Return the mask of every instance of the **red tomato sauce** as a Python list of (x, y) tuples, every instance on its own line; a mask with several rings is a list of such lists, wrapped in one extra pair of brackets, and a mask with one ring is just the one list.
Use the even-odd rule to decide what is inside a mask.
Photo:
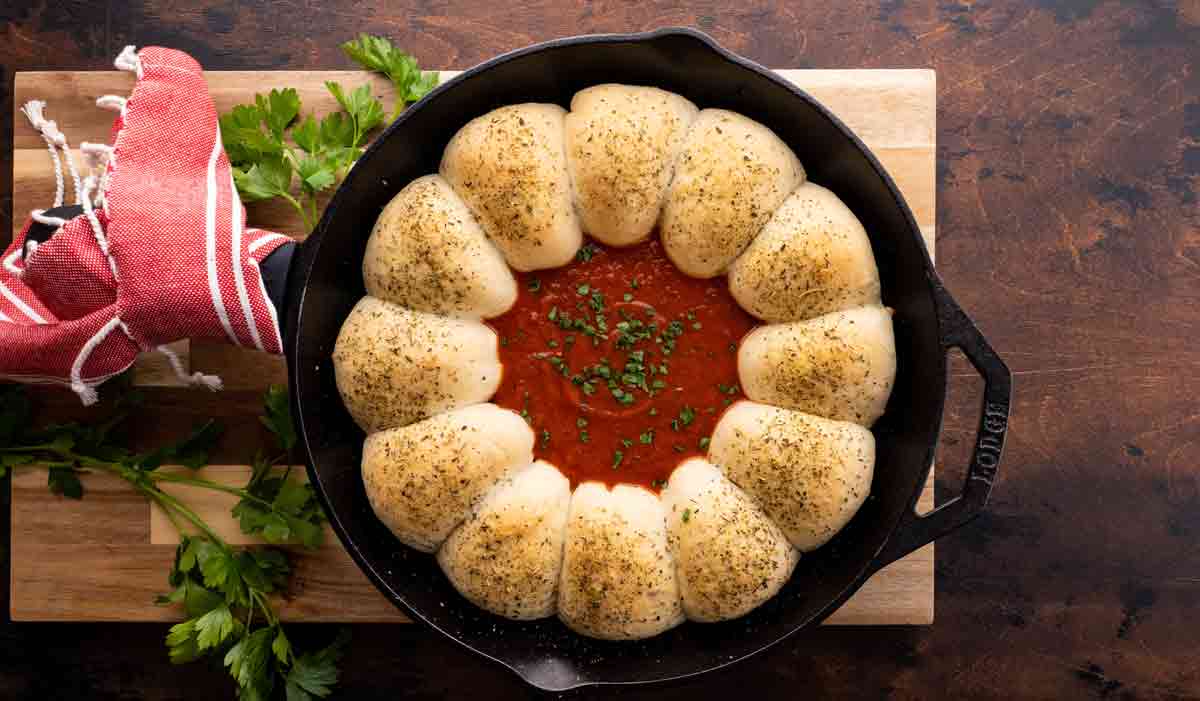
[(638, 484), (658, 490), (682, 459), (706, 453), (708, 439), (724, 408), (743, 396), (738, 385), (736, 360), (739, 341), (758, 322), (734, 303), (724, 276), (702, 281), (684, 276), (667, 258), (656, 236), (648, 242), (627, 248), (611, 248), (589, 241), (573, 262), (558, 269), (517, 274), (520, 295), (512, 310), (488, 322), (499, 335), (503, 377), (493, 402), (524, 415), (536, 433), (534, 455), (555, 465), (575, 484), (586, 481)]

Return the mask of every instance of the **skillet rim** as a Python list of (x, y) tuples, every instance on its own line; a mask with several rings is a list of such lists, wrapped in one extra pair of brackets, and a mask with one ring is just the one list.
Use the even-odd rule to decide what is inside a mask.
[[(936, 357), (937, 385), (928, 392), (936, 402), (929, 434), (921, 441), (926, 445), (924, 464), (903, 509), (886, 530), (887, 534), (870, 558), (855, 566), (858, 571), (837, 596), (830, 598), (805, 622), (739, 656), (700, 669), (649, 679), (609, 680), (580, 680), (561, 686), (549, 686), (534, 680), (524, 666), (484, 651), (439, 626), (394, 592), (352, 539), (332, 506), (312, 457), (299, 390), (303, 377), (312, 376), (298, 368), (304, 303), (313, 264), (318, 257), (322, 240), (357, 172), (352, 168), (329, 202), (316, 229), (298, 248), (288, 279), (284, 316), (286, 320), (285, 354), (288, 362), (289, 394), (310, 481), (327, 512), (331, 526), (357, 566), (387, 599), (410, 617), (483, 658), (509, 669), (525, 682), (544, 691), (562, 692), (589, 686), (627, 686), (675, 682), (722, 669), (760, 653), (803, 630), (819, 624), (862, 587), (865, 581), (893, 559), (880, 558), (889, 548), (924, 489), (941, 430), (946, 392), (946, 356), (943, 351)], [(703, 32), (687, 27), (667, 27), (646, 32), (589, 34), (558, 38), (502, 53), (462, 72), (438, 86), (418, 102), (411, 105), (370, 144), (359, 160), (367, 160), (404, 124), (438, 96), (498, 66), (526, 56), (563, 47), (623, 43), (649, 43), (665, 37), (684, 37), (697, 41), (723, 61), (767, 79), (809, 105), (852, 143), (881, 181), (904, 218), (908, 236), (917, 244), (931, 305), (936, 312), (940, 306), (939, 292), (946, 294), (911, 211), (892, 178), (861, 139), (814, 97), (756, 62), (729, 51)], [(940, 345), (945, 349), (943, 325), (941, 318), (936, 321)]]

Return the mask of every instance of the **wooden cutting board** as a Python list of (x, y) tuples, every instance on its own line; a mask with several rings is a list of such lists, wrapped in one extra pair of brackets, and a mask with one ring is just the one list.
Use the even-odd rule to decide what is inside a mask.
[[(12, 479), (10, 615), (16, 621), (166, 621), (180, 618), (178, 609), (153, 605), (154, 596), (166, 590), (166, 574), (178, 537), (165, 518), (117, 478), (97, 473), (84, 476), (88, 495), (83, 501), (63, 500), (48, 493), (43, 473), (31, 470), (18, 473)], [(779, 74), (811, 93), (858, 134), (888, 170), (906, 198), (932, 252), (934, 247), (936, 96), (935, 72), (928, 70), (780, 70)], [(344, 622), (405, 621), (404, 617), (376, 591), (330, 533), (322, 549), (296, 557), (293, 589), (280, 608), (284, 620)], [(113, 72), (23, 72), (15, 75), (14, 110), (30, 99), (46, 100), (48, 118), (55, 120), (71, 144), (107, 141), (113, 113), (95, 107), (94, 100), (104, 94), (128, 95), (134, 79), (127, 73)], [(827, 622), (852, 625), (932, 623), (934, 607), (934, 546), (930, 545), (880, 571)], [(229, 71), (206, 74), (218, 110), (223, 111), (273, 87), (296, 87), (305, 109), (321, 115), (337, 107), (323, 86), (327, 79), (355, 86), (369, 79), (386, 106), (393, 96), (387, 81), (359, 72)], [(257, 389), (286, 382), (283, 359), (222, 345), (183, 341), (175, 346), (191, 369), (220, 375), (230, 389)], [(51, 205), (55, 184), (50, 157), (41, 139), (19, 112), (14, 115), (14, 235), (23, 225), (29, 210)], [(232, 504), (224, 495), (176, 487), (176, 491), (233, 543), (247, 542), (228, 512)], [(278, 203), (248, 204), (248, 224), (297, 235), (303, 233), (297, 215)], [(146, 356), (137, 362), (135, 383), (150, 386), (175, 385), (175, 377), (159, 356)], [(249, 473), (246, 466), (211, 466), (205, 469), (207, 478), (241, 484)], [(918, 507), (923, 511), (933, 507), (933, 472)]]

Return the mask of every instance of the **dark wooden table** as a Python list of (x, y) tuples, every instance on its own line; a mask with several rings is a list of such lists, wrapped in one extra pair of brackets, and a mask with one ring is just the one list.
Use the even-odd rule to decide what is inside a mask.
[[(735, 668), (688, 684), (626, 693), (631, 697), (669, 699), (752, 697), (1200, 698), (1200, 346), (1200, 204), (1200, 0), (1110, 3), (1093, 0), (889, 2), (702, 2), (684, 10), (676, 2), (441, 1), (408, 3), (219, 1), (181, 2), (17, 2), (0, 6), (1, 146), (12, 150), (12, 73), (20, 69), (106, 69), (123, 44), (162, 44), (192, 52), (208, 69), (346, 67), (336, 44), (363, 30), (389, 35), (428, 66), (461, 68), (531, 42), (575, 33), (636, 30), (668, 25), (698, 25), (730, 48), (773, 67), (932, 67), (938, 70), (938, 266), (951, 289), (1013, 368), (1018, 383), (1008, 449), (988, 513), (938, 544), (936, 623), (930, 628), (818, 629)], [(0, 625), (0, 699), (212, 699), (232, 696), (225, 673), (200, 665), (171, 668), (161, 644), (166, 627), (154, 625)], [(338, 699), (523, 698), (527, 693), (515, 678), (415, 626), (357, 626)], [(978, 412), (978, 383), (964, 362), (956, 362), (939, 460), (939, 495), (955, 493)], [(257, 396), (153, 391), (141, 422), (156, 433), (182, 430), (217, 410), (253, 417)], [(228, 433), (218, 458), (241, 461), (260, 437), (249, 419)], [(38, 394), (41, 417), (55, 419), (86, 415), (66, 392)], [(3, 216), (12, 216), (10, 168), (0, 168)], [(300, 637), (327, 638), (329, 628), (306, 627)]]

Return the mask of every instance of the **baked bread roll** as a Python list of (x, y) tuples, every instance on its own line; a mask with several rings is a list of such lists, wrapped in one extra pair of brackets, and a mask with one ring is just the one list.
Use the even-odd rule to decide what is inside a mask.
[(533, 458), (534, 435), (528, 424), (518, 414), (491, 404), (479, 404), (454, 410), (407, 426), (372, 433), (363, 444), (362, 475), (367, 496), (377, 516), (406, 546), (432, 553), (469, 514), (472, 506), (505, 476), (530, 464)]
[(451, 534), (436, 554), (439, 564), (456, 589), (474, 604), (499, 615), (515, 620), (530, 620), (551, 616), (556, 611), (556, 596), (562, 561), (564, 536), (571, 494), (568, 480), (552, 465), (539, 461), (499, 483), (483, 500), (474, 514)]
[(482, 323), (448, 318), (414, 311), (371, 297), (365, 297), (356, 304), (341, 328), (333, 353), (336, 384), (345, 405), (353, 418), (367, 433), (407, 425), (449, 409), (487, 401), (495, 392), (500, 382), (501, 372), (496, 333)]
[(576, 93), (565, 121), (566, 151), (577, 208), (584, 231), (605, 244), (623, 246), (634, 244), (649, 236), (658, 218), (687, 129), (698, 112), (696, 106), (681, 96), (653, 87), (606, 84), (591, 87)]
[(807, 181), (789, 195), (741, 256), (729, 268), (729, 287), (734, 298), (746, 311), (768, 322), (786, 322), (807, 319), (838, 310), (880, 302), (880, 281), (869, 239), (857, 217), (831, 191)]
[(526, 103), (499, 108), (471, 121), (456, 133), (444, 151), (440, 169), (441, 174), (468, 206), (487, 235), (500, 250), (511, 267), (521, 271), (558, 267), (570, 261), (582, 243), (582, 233), (573, 205), (564, 147), (564, 109), (554, 104)]
[(727, 409), (714, 429), (707, 457), (731, 481), (751, 497), (783, 532), (794, 547), (806, 553), (824, 544), (846, 525), (862, 505), (870, 491), (875, 459), (875, 440), (869, 430), (857, 424), (826, 419), (801, 412), (773, 407), (743, 400)]
[(744, 338), (738, 352), (738, 374), (744, 393), (752, 400), (843, 421), (850, 421), (866, 426), (872, 425), (884, 412), (896, 374), (896, 355), (890, 311), (880, 306), (864, 306), (821, 316), (807, 321), (757, 327)]
[(363, 277), (368, 295), (418, 311), (475, 319), (498, 316), (508, 310), (517, 299), (516, 282), (501, 253), (487, 238), (463, 202), (440, 176), (432, 175), (416, 179), (397, 194), (383, 210), (376, 222), (368, 241), (363, 262)]
[(805, 172), (792, 150), (767, 127), (737, 113), (716, 109), (701, 110), (686, 135), (661, 217), (661, 238), (666, 254), (682, 272), (692, 277), (707, 278), (721, 274), (746, 247), (792, 190), (804, 180)]
[(675, 469), (661, 495), (667, 510), (667, 522), (684, 610), (688, 619), (704, 623), (740, 617), (774, 596), (790, 577), (799, 557), (780, 530), (747, 495), (727, 479), (711, 464), (700, 458), (691, 458)]
[(640, 639), (656, 635), (682, 622), (683, 618), (674, 566), (670, 558), (663, 505), (655, 495), (641, 487), (618, 485), (611, 489), (594, 481), (578, 485), (572, 500), (567, 530), (559, 598), (559, 617), (571, 629), (588, 636), (612, 640)]

